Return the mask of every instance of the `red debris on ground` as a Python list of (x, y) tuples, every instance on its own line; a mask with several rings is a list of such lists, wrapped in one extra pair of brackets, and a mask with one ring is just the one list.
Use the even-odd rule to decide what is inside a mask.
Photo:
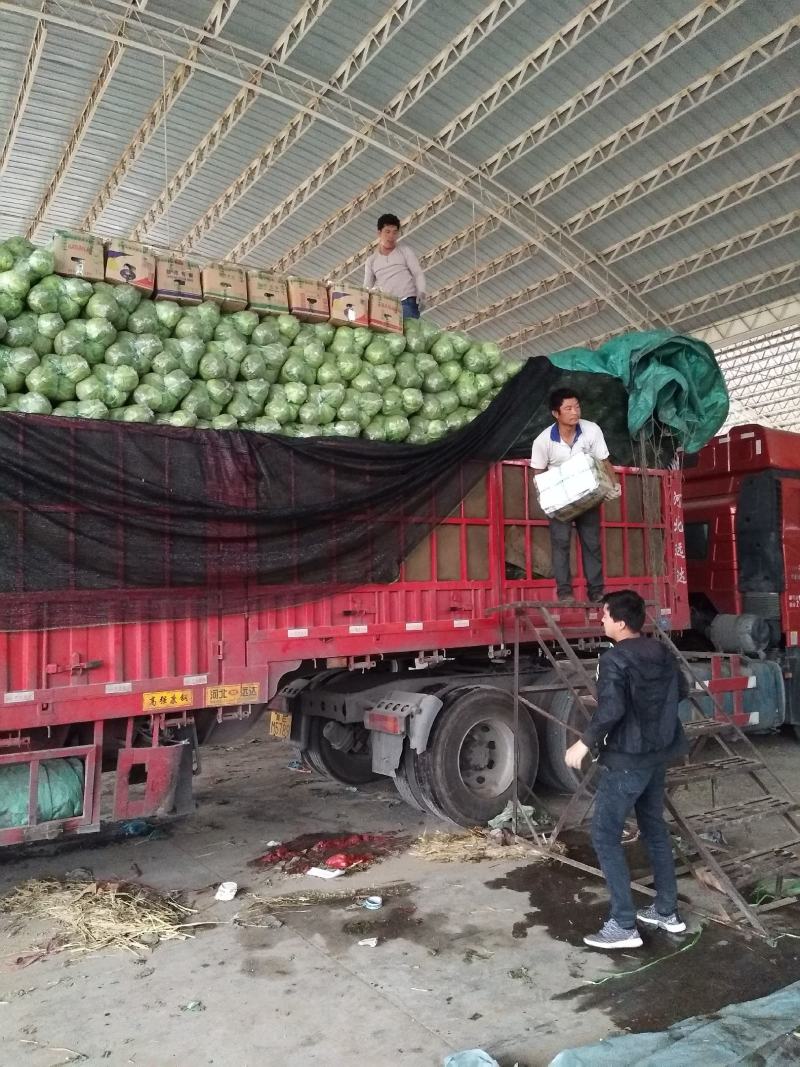
[(332, 834), (304, 834), (272, 848), (251, 862), (261, 866), (281, 865), (285, 873), (302, 874), (312, 867), (326, 867), (330, 869), (345, 870), (357, 865), (363, 868), (400, 849), (405, 842), (393, 834), (380, 834), (362, 833), (336, 836)]

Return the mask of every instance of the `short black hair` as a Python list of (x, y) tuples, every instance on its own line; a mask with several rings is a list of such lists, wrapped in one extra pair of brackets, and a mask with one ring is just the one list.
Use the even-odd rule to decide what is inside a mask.
[(576, 391), (565, 387), (552, 391), (549, 398), (549, 409), (551, 412), (558, 411), (563, 403), (566, 399), (575, 398), (580, 405), (580, 399)]
[(385, 226), (396, 226), (399, 230), (401, 225), (399, 218), (393, 214), (387, 213), (382, 215), (378, 218), (377, 225), (377, 230), (380, 231)]
[(604, 603), (607, 607), (609, 616), (615, 621), (624, 622), (628, 629), (635, 633), (640, 633), (644, 626), (646, 615), (645, 602), (639, 594), (632, 590), (619, 590), (611, 593), (604, 597)]

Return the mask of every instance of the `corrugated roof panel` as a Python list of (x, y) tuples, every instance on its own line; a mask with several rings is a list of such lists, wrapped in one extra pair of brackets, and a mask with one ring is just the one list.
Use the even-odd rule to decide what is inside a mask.
[[(746, 180), (763, 169), (790, 158), (800, 140), (800, 118), (777, 129), (770, 130), (700, 166), (686, 170), (589, 226), (575, 234), (578, 240), (594, 248), (602, 249), (664, 219), (671, 217), (676, 212)], [(586, 206), (593, 206), (601, 201), (593, 196)]]
[[(221, 38), (266, 56), (281, 36), (295, 20), (299, 10), (303, 4), (303, 0), (271, 0), (268, 4), (257, 0), (240, 0), (227, 21)], [(293, 65), (291, 54), (286, 61), (289, 66)]]
[[(457, 11), (451, 4), (447, 8), (436, 0), (426, 0), (419, 3), (410, 21), (398, 31), (388, 46), (378, 53), (365, 69), (356, 76), (348, 87), (347, 92), (373, 106), (383, 106), (412, 81), (424, 66), (430, 62), (447, 43), (456, 38), (475, 16), (485, 8), (486, 0), (471, 0), (457, 5)], [(359, 33), (367, 28), (363, 17), (359, 25)], [(389, 7), (388, 2), (379, 9), (381, 16)], [(356, 34), (351, 34), (351, 40), (356, 41)]]
[(150, 229), (148, 238), (157, 243), (167, 243), (167, 230), (182, 239), (208, 205), (215, 203), (236, 180), (253, 157), (254, 146), (265, 147), (273, 142), (275, 137), (294, 114), (294, 110), (288, 106), (279, 106), (273, 101), (260, 100), (249, 109), (218, 144), (216, 150), (209, 153), (169, 206), (168, 219), (164, 213)]

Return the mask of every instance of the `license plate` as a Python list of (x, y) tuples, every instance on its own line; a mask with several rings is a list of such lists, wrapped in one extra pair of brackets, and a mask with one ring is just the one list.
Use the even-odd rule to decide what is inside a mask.
[(290, 735), (292, 718), (291, 714), (273, 711), (270, 713), (269, 732), (270, 736), (282, 739), (289, 739)]

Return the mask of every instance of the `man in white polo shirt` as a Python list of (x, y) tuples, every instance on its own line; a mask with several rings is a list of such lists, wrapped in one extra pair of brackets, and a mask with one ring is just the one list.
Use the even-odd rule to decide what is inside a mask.
[[(561, 464), (579, 452), (587, 453), (605, 465), (619, 493), (618, 478), (609, 460), (609, 452), (601, 429), (597, 424), (581, 418), (580, 400), (574, 390), (563, 388), (554, 391), (549, 398), (550, 409), (555, 421), (553, 425), (542, 432), (533, 442), (530, 462), (534, 475)], [(583, 567), (587, 582), (589, 601), (600, 603), (604, 599), (600, 517), (600, 507), (596, 506), (574, 519), (581, 546)], [(559, 601), (572, 600), (572, 582), (570, 570), (570, 555), (572, 523), (550, 518), (550, 532), (553, 570)]]
[(392, 214), (382, 214), (377, 221), (378, 239), (378, 248), (368, 259), (365, 265), (364, 286), (369, 289), (375, 287), (400, 299), (404, 318), (419, 318), (425, 295), (425, 277), (415, 253), (406, 243), (399, 243), (400, 219)]

